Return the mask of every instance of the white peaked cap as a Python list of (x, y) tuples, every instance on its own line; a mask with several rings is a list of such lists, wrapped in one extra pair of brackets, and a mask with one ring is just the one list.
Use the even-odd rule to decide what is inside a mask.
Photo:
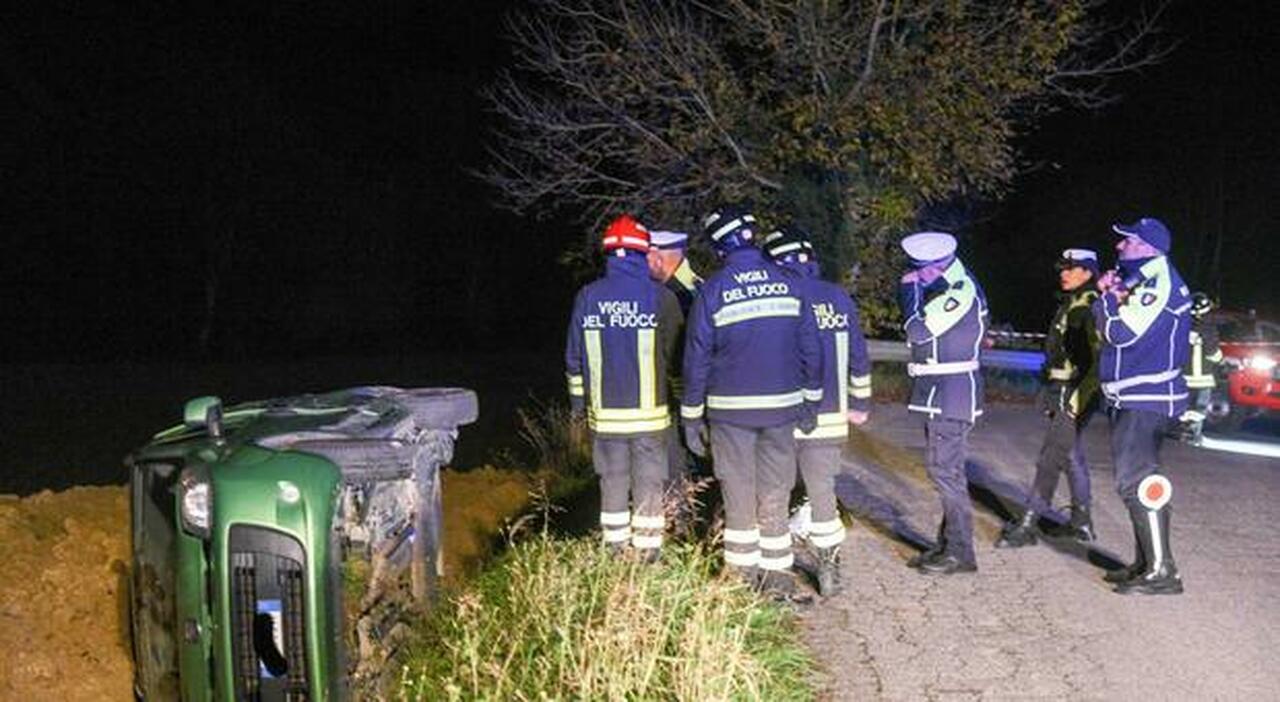
[(949, 233), (939, 232), (920, 232), (907, 236), (901, 240), (901, 246), (908, 256), (915, 261), (928, 262), (940, 260), (952, 255), (958, 246), (955, 237)]
[(651, 248), (658, 249), (678, 249), (685, 248), (689, 237), (687, 233), (671, 231), (653, 231), (650, 235), (650, 240)]

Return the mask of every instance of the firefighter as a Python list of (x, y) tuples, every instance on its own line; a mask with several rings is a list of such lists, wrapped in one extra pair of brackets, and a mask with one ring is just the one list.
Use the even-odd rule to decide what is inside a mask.
[(1099, 404), (1101, 395), (1097, 377), (1097, 364), (1100, 342), (1091, 307), (1098, 296), (1095, 287), (1099, 273), (1097, 253), (1088, 249), (1066, 249), (1056, 263), (1060, 290), (1060, 302), (1050, 327), (1045, 348), (1047, 382), (1042, 397), (1042, 410), (1049, 420), (1022, 518), (1017, 522), (1006, 525), (995, 546), (1013, 548), (1035, 544), (1038, 517), (1052, 512), (1052, 499), (1061, 473), (1066, 473), (1071, 497), (1069, 533), (1078, 540), (1091, 543), (1095, 538), (1090, 513), (1091, 497), (1089, 469), (1083, 449), (1083, 431)]
[(757, 221), (745, 208), (724, 205), (704, 219), (705, 231), (725, 265), (705, 281), (691, 308), (684, 357), (682, 417), (687, 444), (696, 455), (707, 455), (706, 427), (709, 423), (714, 473), (720, 484), (725, 509), (724, 550), (726, 564), (749, 582), (780, 598), (793, 595), (795, 586), (790, 570), (794, 563), (787, 510), (796, 475), (794, 429), (813, 430), (822, 393), (819, 343), (814, 316), (802, 313), (806, 304), (796, 282), (752, 244)]
[(818, 411), (816, 428), (809, 432), (795, 431), (799, 468), (809, 503), (811, 519), (807, 529), (809, 541), (817, 555), (817, 578), (819, 593), (825, 597), (840, 591), (839, 564), (840, 545), (845, 541), (845, 529), (839, 514), (835, 492), (835, 478), (841, 467), (841, 448), (849, 436), (848, 424), (861, 425), (867, 421), (871, 394), (870, 360), (860, 327), (857, 308), (849, 294), (838, 285), (822, 280), (814, 249), (807, 235), (791, 224), (771, 234), (765, 239), (765, 249), (771, 259), (792, 274), (797, 284), (802, 286), (817, 327), (821, 346), (823, 395)]
[(1182, 371), (1189, 355), (1190, 293), (1168, 256), (1172, 237), (1165, 224), (1149, 216), (1133, 223), (1112, 226), (1120, 238), (1117, 244), (1119, 267), (1101, 276), (1098, 286), (1101, 296), (1091, 306), (1103, 343), (1099, 364), (1099, 376), (1110, 419), (1112, 456), (1117, 490), (1125, 503), (1132, 522), (1136, 542), (1134, 563), (1105, 575), (1117, 593), (1178, 594), (1184, 589), (1170, 549), (1170, 516), (1171, 482), (1159, 471), (1159, 447), (1168, 425), (1186, 410), (1188, 393)]
[(988, 308), (983, 290), (955, 253), (957, 240), (949, 233), (923, 232), (907, 236), (900, 242), (912, 265), (902, 277), (898, 292), (911, 359), (906, 370), (913, 380), (908, 409), (923, 415), (926, 438), (926, 469), (940, 496), (943, 512), (936, 545), (907, 562), (925, 574), (950, 574), (977, 571), (972, 535), (972, 509), (968, 497), (965, 467), (968, 434), (982, 411), (983, 382), (979, 369), (979, 351), (988, 323)]
[(1184, 370), (1184, 377), (1189, 395), (1188, 409), (1180, 416), (1180, 435), (1186, 440), (1198, 444), (1202, 437), (1203, 426), (1216, 384), (1217, 368), (1223, 359), (1216, 324), (1206, 316), (1215, 308), (1212, 299), (1206, 294), (1198, 292), (1192, 295), (1191, 318), (1191, 329), (1189, 335), (1189, 361)]
[(592, 461), (600, 480), (601, 501), (600, 522), (604, 541), (614, 553), (621, 553), (629, 541), (642, 561), (654, 561), (659, 557), (665, 523), (662, 507), (662, 490), (667, 471), (665, 438), (670, 422), (667, 400), (667, 367), (675, 351), (676, 335), (680, 322), (679, 304), (672, 292), (650, 280), (646, 259), (650, 244), (648, 231), (629, 215), (621, 215), (607, 226), (601, 244), (607, 257), (605, 275), (578, 291), (569, 325), (565, 356), (571, 408), (577, 416), (585, 413), (592, 436)]

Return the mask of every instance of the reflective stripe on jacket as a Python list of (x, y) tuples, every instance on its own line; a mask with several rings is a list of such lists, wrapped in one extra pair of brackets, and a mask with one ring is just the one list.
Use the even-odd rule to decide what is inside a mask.
[(909, 410), (931, 416), (974, 422), (982, 413), (983, 384), (979, 366), (979, 352), (987, 328), (988, 308), (983, 289), (957, 257), (939, 277), (927, 286), (918, 282), (899, 285), (899, 301), (904, 319), (904, 329), (911, 352), (911, 360), (908, 370), (913, 379)]
[(565, 359), (570, 402), (585, 404), (589, 427), (599, 435), (630, 436), (660, 433), (670, 425), (667, 401), (668, 371), (681, 319), (678, 302), (671, 292), (649, 278), (649, 271), (644, 256), (629, 254), (607, 259), (605, 276), (585, 286), (578, 292), (568, 328)]
[(818, 408), (817, 427), (808, 434), (796, 429), (795, 438), (803, 442), (842, 443), (849, 435), (847, 414), (850, 409), (865, 411), (869, 409), (871, 394), (871, 362), (860, 326), (857, 308), (848, 292), (839, 285), (807, 275), (799, 270), (785, 267), (803, 287), (817, 327), (822, 357), (822, 398)]
[(1189, 292), (1181, 277), (1165, 256), (1156, 256), (1148, 259), (1124, 262), (1124, 266), (1141, 271), (1144, 280), (1121, 305), (1113, 291), (1102, 295), (1093, 304), (1093, 314), (1103, 341), (1099, 364), (1099, 378), (1108, 404), (1119, 409), (1142, 409), (1177, 418), (1186, 409), (1188, 393), (1182, 370), (1189, 356)]
[(1050, 383), (1062, 383), (1069, 390), (1063, 404), (1074, 417), (1093, 409), (1101, 396), (1097, 369), (1101, 340), (1092, 312), (1092, 304), (1099, 295), (1092, 288), (1081, 288), (1064, 294), (1050, 327), (1045, 346), (1046, 361), (1045, 376)]
[(795, 281), (754, 247), (747, 246), (728, 253), (722, 269), (706, 279), (693, 303), (687, 324), (683, 372), (684, 392), (681, 413), (687, 419), (707, 418), (745, 427), (769, 427), (797, 420), (802, 402), (822, 400), (821, 359), (814, 316), (801, 313), (808, 305)]

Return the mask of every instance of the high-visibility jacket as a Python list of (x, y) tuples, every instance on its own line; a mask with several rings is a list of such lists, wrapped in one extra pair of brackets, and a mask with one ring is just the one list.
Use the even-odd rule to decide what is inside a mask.
[(822, 399), (818, 406), (817, 427), (807, 434), (797, 428), (795, 438), (799, 441), (818, 443), (843, 443), (849, 435), (847, 413), (851, 409), (865, 411), (869, 409), (871, 394), (871, 362), (860, 326), (858, 311), (849, 293), (839, 285), (814, 277), (816, 272), (783, 265), (802, 288), (817, 327), (822, 357)]
[(1136, 409), (1157, 412), (1176, 419), (1186, 409), (1188, 393), (1182, 370), (1189, 357), (1189, 310), (1191, 306), (1189, 292), (1180, 275), (1165, 255), (1122, 262), (1124, 273), (1140, 272), (1143, 279), (1122, 305), (1113, 291), (1102, 295), (1092, 305), (1095, 320), (1103, 340), (1099, 363), (1099, 378), (1107, 404), (1118, 409)]
[(576, 406), (585, 406), (589, 427), (602, 436), (634, 436), (660, 433), (670, 425), (667, 401), (668, 369), (682, 316), (675, 296), (663, 286), (651, 280), (645, 257), (630, 253), (624, 257), (607, 257), (605, 276), (583, 287), (576, 296), (568, 329), (565, 356), (569, 397)]
[(1064, 294), (1050, 326), (1045, 345), (1046, 364), (1045, 375), (1049, 383), (1061, 384), (1066, 395), (1060, 399), (1062, 407), (1075, 416), (1094, 409), (1101, 395), (1097, 369), (1101, 340), (1092, 312), (1092, 304), (1099, 295), (1092, 287), (1084, 287)]
[(1189, 338), (1189, 361), (1184, 370), (1184, 379), (1189, 390), (1213, 389), (1216, 385), (1215, 370), (1224, 357), (1219, 346), (1219, 339), (1216, 324), (1211, 320), (1201, 317), (1192, 317)]
[(673, 412), (677, 412), (683, 390), (683, 382), (679, 375), (683, 366), (683, 352), (685, 341), (685, 320), (688, 316), (694, 299), (704, 280), (691, 268), (687, 257), (685, 257), (664, 285), (674, 294), (681, 308), (682, 316), (677, 335), (675, 354), (672, 360), (673, 377), (669, 403)]
[(908, 373), (914, 380), (908, 410), (934, 416), (973, 423), (983, 412), (983, 383), (979, 365), (979, 353), (987, 327), (989, 315), (985, 292), (957, 257), (936, 280), (926, 286), (918, 282), (899, 285), (899, 302), (904, 319), (904, 329), (911, 352)]
[(816, 403), (822, 400), (821, 357), (814, 315), (802, 313), (807, 303), (797, 282), (751, 245), (730, 251), (722, 269), (708, 278), (695, 299), (687, 322), (683, 372), (684, 392), (681, 414), (686, 420), (703, 418), (751, 428), (778, 426), (799, 419), (804, 401)]

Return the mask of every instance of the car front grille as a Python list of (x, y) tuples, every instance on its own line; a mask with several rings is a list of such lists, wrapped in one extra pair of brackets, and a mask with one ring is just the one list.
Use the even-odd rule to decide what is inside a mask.
[(260, 527), (234, 525), (230, 533), (232, 653), (235, 699), (250, 702), (304, 702), (310, 699), (307, 664), (305, 554), (298, 541), (283, 533)]

